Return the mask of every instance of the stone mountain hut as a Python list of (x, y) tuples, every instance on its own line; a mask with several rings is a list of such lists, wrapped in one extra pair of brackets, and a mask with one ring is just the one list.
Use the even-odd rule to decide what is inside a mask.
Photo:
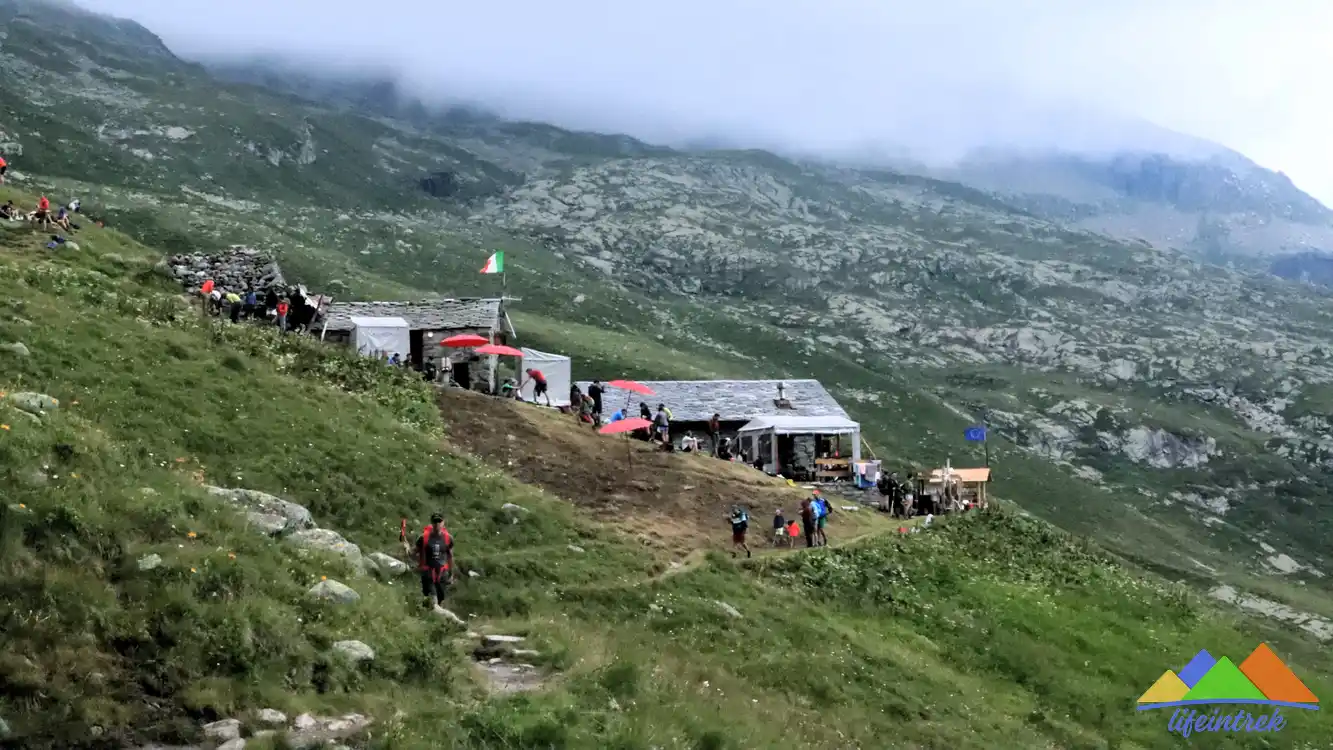
[[(334, 302), (330, 304), (320, 325), (322, 338), (338, 343), (351, 344), (355, 327), (354, 318), (399, 318), (406, 321), (410, 334), (410, 360), (414, 366), (421, 367), (426, 359), (439, 357), (442, 350), (438, 345), (441, 340), (460, 334), (473, 334), (485, 337), (493, 343), (506, 344), (516, 335), (500, 298), (473, 298), (412, 301), (366, 302)], [(467, 350), (453, 350), (455, 360)]]
[[(793, 478), (828, 479), (850, 476), (850, 462), (859, 458), (860, 428), (817, 380), (780, 380), (639, 381), (656, 392), (654, 396), (631, 395), (629, 416), (638, 416), (638, 404), (645, 401), (655, 411), (660, 402), (672, 410), (672, 435), (675, 439), (690, 433), (699, 438), (701, 451), (713, 451), (707, 435), (707, 424), (715, 413), (719, 415), (722, 437), (739, 438), (738, 448), (747, 463), (761, 462), (766, 470)], [(604, 417), (624, 406), (626, 393), (608, 388), (604, 404)], [(590, 383), (585, 381), (577, 383), (585, 394)]]

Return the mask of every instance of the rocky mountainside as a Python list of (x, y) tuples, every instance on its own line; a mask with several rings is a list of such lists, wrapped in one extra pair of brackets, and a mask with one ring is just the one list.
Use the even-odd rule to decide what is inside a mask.
[(1110, 173), (1069, 161), (1055, 171), (1097, 191), (1072, 203), (1109, 209), (1077, 219), (1043, 204), (936, 177), (791, 159), (756, 150), (672, 150), (619, 135), (572, 132), (545, 124), (501, 121), (465, 111), (431, 112), (377, 86), (301, 88), (282, 70), (261, 81), (233, 69), (225, 81), (176, 57), (140, 26), (28, 0), (0, 0), (0, 131), (17, 182), (75, 196), (140, 238), (175, 252), (209, 252), (235, 243), (277, 252), (288, 279), (346, 296), (494, 293), (475, 272), (492, 247), (509, 248), (509, 282), (522, 310), (566, 334), (545, 343), (588, 361), (614, 343), (652, 338), (691, 359), (723, 358), (747, 376), (819, 377), (866, 427), (868, 437), (887, 460), (924, 464), (981, 459), (960, 439), (963, 426), (988, 419), (1002, 495), (1075, 530), (1107, 540), (1118, 552), (1182, 577), (1332, 616), (1319, 608), (1333, 526), (1325, 513), (1333, 499), (1333, 308), (1325, 291), (1243, 266), (1212, 265), (1185, 249), (1085, 230), (1099, 221), (1160, 211), (1171, 226), (1218, 221), (1232, 238), (1252, 219), (1255, 227), (1319, 227), (1327, 213), (1276, 176), (1255, 173), (1255, 188), (1230, 188), (1222, 166), (1198, 174), (1157, 156), (1121, 164)]
[(1102, 156), (1055, 153), (978, 152), (956, 167), (941, 171), (938, 175), (999, 193), (1013, 204), (1072, 227), (1194, 251), (1213, 257), (1275, 255), (1333, 248), (1333, 211), (1295, 186), (1285, 174), (1266, 169), (1234, 152), (1220, 149), (1214, 153), (1182, 155), (1153, 152), (1121, 151)]

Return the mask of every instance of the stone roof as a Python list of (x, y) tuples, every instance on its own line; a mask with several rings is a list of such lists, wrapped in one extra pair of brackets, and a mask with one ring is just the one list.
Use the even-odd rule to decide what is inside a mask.
[(505, 329), (501, 316), (501, 300), (497, 298), (372, 302), (334, 302), (330, 304), (326, 313), (329, 331), (351, 331), (354, 327), (351, 318), (356, 317), (396, 317), (405, 319), (412, 330)]
[[(631, 404), (634, 408), (642, 400), (654, 408), (659, 403), (665, 403), (671, 410), (675, 421), (707, 421), (717, 412), (723, 421), (748, 421), (756, 417), (781, 415), (813, 417), (830, 416), (849, 418), (847, 414), (817, 380), (800, 380), (637, 381), (656, 392), (653, 396), (631, 395)], [(626, 392), (608, 388), (606, 402), (618, 408), (623, 405)], [(784, 396), (790, 403), (791, 409), (776, 406), (779, 382), (784, 385)], [(585, 393), (591, 381), (582, 381), (577, 384)]]

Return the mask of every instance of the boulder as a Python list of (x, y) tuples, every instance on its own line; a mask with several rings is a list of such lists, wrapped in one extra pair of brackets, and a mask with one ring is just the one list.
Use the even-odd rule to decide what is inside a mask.
[(7, 399), (15, 407), (23, 411), (40, 417), (49, 412), (57, 410), (59, 406), (59, 401), (49, 395), (32, 392), (16, 392), (8, 395)]
[(259, 710), (256, 714), (256, 718), (259, 722), (270, 725), (285, 725), (287, 722), (287, 716), (282, 712), (275, 709), (267, 708)]
[(305, 529), (291, 534), (287, 539), (291, 543), (304, 548), (326, 551), (341, 555), (360, 570), (362, 565), (362, 555), (359, 547), (348, 541), (337, 532), (327, 529)]
[(344, 584), (335, 580), (328, 579), (320, 582), (312, 587), (307, 594), (312, 597), (341, 604), (349, 604), (359, 601), (360, 597), (358, 593)]
[(202, 730), (206, 737), (216, 741), (226, 741), (236, 739), (240, 737), (241, 725), (240, 721), (235, 719), (226, 719), (203, 725)]
[(12, 343), (0, 344), (0, 351), (4, 351), (19, 357), (26, 357), (30, 356), (30, 351), (26, 345), (21, 342), (14, 342)]
[(344, 655), (354, 662), (371, 661), (375, 658), (375, 653), (373, 649), (363, 642), (356, 640), (344, 640), (333, 643), (333, 649)]
[(247, 744), (246, 740), (238, 737), (227, 741), (217, 747), (216, 750), (244, 750)]
[(387, 577), (401, 574), (407, 572), (409, 566), (401, 561), (387, 554), (380, 552), (372, 552), (367, 557), (368, 563), (373, 567), (375, 571)]
[[(315, 528), (315, 524), (309, 510), (303, 506), (266, 493), (254, 490), (226, 488), (214, 486), (207, 486), (207, 490), (211, 495), (224, 499), (249, 511), (268, 516), (279, 516), (286, 520), (285, 529), (296, 530)], [(251, 518), (252, 523), (256, 523), (257, 519)]]
[(484, 635), (483, 640), (487, 645), (510, 644), (519, 643), (524, 641), (523, 637), (507, 635)]
[(163, 563), (162, 557), (156, 553), (150, 553), (140, 558), (137, 563), (137, 566), (140, 571), (150, 571), (160, 567)]

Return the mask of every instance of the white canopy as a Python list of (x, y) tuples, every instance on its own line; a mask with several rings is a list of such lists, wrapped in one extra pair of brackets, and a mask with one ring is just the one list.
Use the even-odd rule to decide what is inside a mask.
[[(520, 366), (519, 380), (526, 379), (526, 370), (530, 368), (540, 371), (544, 376), (548, 384), (548, 394), (551, 406), (570, 406), (571, 362), (567, 356), (542, 352), (531, 348), (521, 348), (523, 354)], [(533, 383), (527, 381), (520, 390), (521, 397), (529, 402), (533, 400)], [(545, 404), (547, 399), (543, 398), (538, 403)]]
[(846, 418), (834, 416), (820, 417), (794, 416), (762, 416), (751, 420), (738, 431), (742, 433), (769, 432), (776, 434), (817, 434), (826, 435), (857, 434), (860, 430), (859, 424)]
[(403, 359), (411, 356), (411, 339), (409, 322), (399, 317), (352, 317), (354, 346), (357, 352), (364, 355), (381, 357), (399, 354)]

